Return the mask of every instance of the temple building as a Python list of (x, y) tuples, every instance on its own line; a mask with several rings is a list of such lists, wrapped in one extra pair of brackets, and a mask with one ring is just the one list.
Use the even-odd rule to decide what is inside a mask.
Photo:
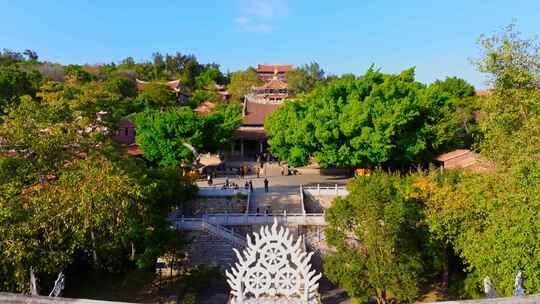
[(283, 99), (288, 98), (288, 84), (283, 80), (278, 77), (276, 73), (272, 78), (265, 82), (262, 86), (258, 87), (253, 87), (252, 92), (245, 97), (245, 100), (249, 102), (268, 104), (281, 104)]
[(293, 70), (293, 65), (289, 64), (258, 64), (257, 69), (257, 74), (260, 79), (266, 82), (270, 80), (274, 77), (277, 76), (280, 80), (285, 80), (285, 74)]
[(264, 85), (257, 87), (252, 87), (251, 92), (244, 97), (242, 106), (243, 124), (235, 132), (235, 142), (230, 151), (230, 156), (244, 158), (248, 158), (255, 157), (266, 152), (268, 147), (266, 133), (264, 129), (264, 122), (269, 115), (282, 104), (283, 100), (288, 97), (288, 86), (285, 76), (287, 72), (292, 71), (293, 66), (289, 64), (259, 64), (257, 68), (257, 74), (260, 79), (264, 81)]

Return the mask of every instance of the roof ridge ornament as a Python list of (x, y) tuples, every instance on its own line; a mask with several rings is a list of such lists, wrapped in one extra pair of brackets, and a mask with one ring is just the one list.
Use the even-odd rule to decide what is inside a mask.
[(226, 271), (227, 281), (231, 288), (232, 303), (236, 304), (263, 303), (280, 303), (279, 298), (287, 301), (282, 303), (305, 303), (312, 304), (319, 303), (316, 296), (318, 292), (318, 281), (322, 275), (315, 270), (312, 270), (310, 262), (313, 252), (308, 253), (304, 251), (302, 237), (295, 240), (287, 227), (279, 226), (275, 218), (272, 226), (262, 226), (259, 233), (253, 233), (254, 239), (247, 235), (247, 247), (241, 255), (238, 250), (233, 249), (239, 261), (231, 269)]

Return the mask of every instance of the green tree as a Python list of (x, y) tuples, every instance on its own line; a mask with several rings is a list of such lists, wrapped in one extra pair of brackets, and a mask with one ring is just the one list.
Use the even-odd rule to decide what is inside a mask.
[(513, 25), (490, 37), (483, 36), (480, 41), (484, 55), (477, 61), (479, 69), (488, 74), (492, 86), (488, 97), (483, 98), (480, 108), (480, 125), (483, 138), (479, 144), (482, 157), (490, 160), (487, 173), (477, 174), (465, 172), (458, 174), (435, 174), (423, 179), (426, 207), (426, 219), (433, 236), (446, 244), (450, 244), (465, 262), (468, 275), (466, 281), (467, 292), (474, 297), (482, 293), (482, 279), (489, 275), (499, 295), (511, 296), (513, 291), (513, 280), (517, 271), (521, 270), (526, 274), (525, 289), (532, 294), (540, 291), (539, 260), (538, 224), (540, 195), (540, 161), (539, 157), (540, 127), (540, 89), (538, 85), (540, 65), (539, 41), (522, 38)]
[[(104, 85), (106, 89), (113, 93), (119, 94), (120, 96), (125, 97), (133, 98), (133, 97), (137, 96), (137, 89), (136, 84), (134, 80), (127, 77), (123, 77), (118, 75), (113, 75), (115, 76), (108, 77)], [(149, 98), (148, 95), (153, 95), (150, 93), (146, 93), (149, 94), (145, 97)], [(160, 94), (155, 94), (158, 95)]]
[(422, 189), (426, 198), (426, 220), (433, 237), (445, 244), (451, 245), (467, 265), (466, 291), (471, 296), (477, 297), (482, 295), (482, 282), (484, 277), (490, 277), (499, 295), (509, 296), (513, 294), (515, 274), (520, 270), (526, 274), (525, 289), (532, 294), (540, 291), (540, 277), (537, 270), (540, 266), (538, 250), (540, 246), (536, 236), (540, 234), (538, 221), (539, 215), (540, 189), (537, 185), (540, 180), (538, 165), (536, 169), (514, 175), (513, 174), (492, 172), (483, 174), (465, 173), (447, 176), (434, 173), (430, 176), (423, 178)]
[[(56, 273), (65, 270), (76, 261), (88, 260), (94, 268), (110, 271), (122, 270), (129, 258), (143, 266), (151, 266), (157, 254), (162, 254), (166, 247), (164, 237), (170, 234), (165, 218), (173, 196), (159, 193), (165, 189), (165, 185), (159, 186), (156, 181), (144, 182), (122, 170), (117, 164), (101, 157), (89, 157), (83, 160), (75, 160), (59, 173), (55, 182), (41, 186), (31, 185), (24, 188), (18, 193), (4, 191), (0, 201), (0, 250), (5, 258), (0, 264), (7, 275), (1, 279), (5, 283), (16, 282), (20, 291), (27, 288), (27, 273), (32, 266), (38, 276)], [(169, 179), (166, 186), (185, 194), (180, 183), (173, 185), (179, 179)], [(10, 183), (0, 185), (3, 191), (14, 186)]]
[(480, 71), (488, 75), (492, 88), (490, 96), (486, 97), (482, 108), (480, 125), (485, 138), (481, 145), (485, 155), (504, 167), (512, 167), (516, 165), (537, 162), (540, 154), (540, 145), (536, 144), (540, 138), (540, 75), (540, 40), (522, 38), (514, 25), (510, 25), (501, 32), (490, 37), (482, 36), (480, 42), (482, 49), (482, 57), (476, 62)]
[(240, 71), (231, 73), (228, 77), (230, 81), (228, 88), (229, 93), (231, 94), (233, 99), (239, 101), (246, 95), (251, 92), (251, 88), (254, 86), (258, 86), (262, 85), (262, 80), (258, 79), (256, 70), (252, 68), (249, 68), (244, 71)]
[(195, 90), (192, 95), (189, 99), (189, 105), (193, 108), (197, 107), (197, 106), (206, 101), (217, 103), (221, 101), (220, 97), (216, 90), (210, 89), (203, 89), (199, 90)]
[(331, 280), (344, 288), (350, 296), (368, 301), (372, 296), (380, 303), (391, 303), (395, 300), (402, 302), (410, 302), (418, 296), (419, 284), (423, 268), (422, 250), (423, 238), (420, 227), (421, 218), (420, 205), (410, 199), (407, 190), (408, 180), (403, 180), (397, 175), (384, 173), (377, 170), (372, 176), (355, 178), (348, 186), (350, 194), (344, 198), (337, 198), (325, 213), (325, 218), (329, 225), (325, 231), (328, 243), (336, 249), (336, 253), (332, 254), (325, 258), (324, 272)]
[(188, 107), (172, 108), (162, 112), (151, 110), (135, 114), (134, 118), (137, 128), (136, 140), (144, 152), (144, 157), (163, 166), (178, 166), (184, 162), (193, 160), (193, 153), (182, 144), (189, 143), (200, 153), (205, 152), (215, 152), (229, 142), (233, 131), (240, 125), (241, 119), (239, 106), (231, 105), (220, 108), (206, 116), (202, 117), (195, 113)]
[(0, 116), (5, 113), (5, 108), (17, 101), (21, 96), (26, 95), (34, 96), (40, 86), (42, 78), (40, 74), (36, 72), (27, 72), (15, 66), (0, 66)]
[(151, 87), (147, 88), (138, 94), (134, 101), (134, 107), (137, 113), (146, 109), (152, 110), (153, 109), (164, 109), (178, 105), (178, 98), (175, 92), (169, 88), (162, 85), (156, 84)]
[(80, 65), (69, 65), (64, 68), (65, 69), (67, 80), (71, 81), (82, 82), (88, 82), (92, 80), (95, 77), (82, 66)]
[(111, 140), (107, 130), (113, 130), (117, 120), (126, 114), (122, 103), (127, 99), (101, 82), (91, 81), (87, 83), (71, 82), (63, 84), (50, 82), (41, 88), (35, 99), (25, 96), (20, 99), (20, 103), (10, 106), (0, 129), (1, 147), (14, 152), (9, 157), (0, 152), (0, 290), (28, 290), (28, 270), (33, 267), (38, 276), (43, 278), (83, 261), (88, 261), (94, 268), (114, 271), (123, 269), (126, 265), (151, 266), (157, 256), (167, 251), (181, 236), (170, 230), (165, 217), (172, 207), (182, 207), (196, 192), (177, 170), (168, 168), (149, 169), (143, 160), (126, 159), (122, 152)]
[(225, 80), (224, 76), (219, 69), (214, 67), (211, 67), (206, 69), (197, 76), (195, 80), (196, 86), (196, 88), (200, 89), (207, 88), (216, 84), (223, 84)]
[(359, 166), (366, 167), (385, 166), (402, 168), (417, 163), (429, 162), (434, 154), (447, 150), (457, 145), (457, 135), (459, 131), (459, 125), (454, 112), (456, 108), (454, 104), (458, 99), (446, 94), (447, 98), (442, 98), (440, 92), (443, 88), (427, 90), (426, 86), (414, 80), (414, 69), (406, 70), (396, 75), (384, 74), (371, 68), (362, 77), (347, 76), (332, 81), (318, 87), (311, 93), (287, 102), (273, 113), (267, 120), (265, 126), (268, 133), (270, 147), (273, 154), (294, 165), (305, 165), (309, 157), (313, 157), (322, 167), (337, 166)]
[(291, 96), (295, 96), (300, 94), (304, 94), (310, 92), (314, 88), (316, 84), (324, 80), (324, 72), (316, 62), (312, 62), (286, 73), (286, 78), (288, 85), (288, 91)]

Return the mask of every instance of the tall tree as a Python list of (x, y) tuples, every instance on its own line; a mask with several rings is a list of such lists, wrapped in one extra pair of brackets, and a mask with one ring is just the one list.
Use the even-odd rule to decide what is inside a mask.
[(481, 123), (482, 131), (486, 137), (481, 146), (486, 156), (504, 166), (510, 166), (539, 161), (540, 146), (535, 144), (539, 138), (540, 128), (540, 40), (522, 38), (514, 25), (510, 25), (501, 32), (490, 37), (482, 36), (480, 40), (483, 55), (477, 62), (478, 69), (488, 75), (492, 88), (490, 96), (485, 99), (481, 114), (482, 118)]
[(200, 116), (192, 111), (189, 107), (172, 108), (162, 112), (150, 110), (133, 115), (137, 128), (136, 140), (142, 149), (146, 158), (163, 166), (177, 166), (185, 162), (193, 160), (194, 155), (183, 143), (190, 143), (199, 153), (206, 152), (216, 152), (218, 148), (222, 147), (232, 138), (232, 132), (241, 124), (240, 108), (235, 104), (220, 108), (206, 116)]
[(540, 90), (539, 84), (540, 57), (538, 40), (523, 39), (513, 26), (508, 26), (505, 30), (490, 37), (482, 37), (480, 41), (483, 53), (478, 62), (480, 70), (488, 73), (492, 85), (489, 96), (484, 98), (480, 106), (480, 124), (483, 137), (479, 145), (483, 157), (490, 160), (490, 170), (481, 174), (466, 172), (459, 174), (434, 174), (416, 183), (425, 195), (427, 223), (434, 236), (446, 244), (451, 244), (467, 265), (466, 287), (471, 296), (482, 294), (482, 281), (485, 276), (490, 277), (499, 295), (511, 296), (513, 292), (513, 279), (519, 269), (526, 274), (525, 289), (532, 294), (540, 291), (539, 259), (540, 245), (538, 238), (539, 233), (540, 171), (539, 145), (540, 139)]
[[(113, 130), (117, 120), (125, 115), (124, 102), (126, 97), (101, 82), (91, 81), (87, 83), (76, 81), (62, 84), (50, 82), (43, 86), (35, 98), (23, 96), (19, 103), (10, 106), (0, 129), (2, 149), (0, 153), (0, 289), (25, 291), (28, 287), (28, 274), (30, 267), (42, 278), (71, 266), (76, 262), (87, 261), (96, 269), (117, 270), (128, 264), (147, 267), (166, 250), (170, 239), (180, 237), (169, 230), (166, 216), (171, 207), (181, 205), (193, 195), (194, 190), (178, 171), (167, 168), (147, 169), (145, 162), (127, 159), (111, 140), (109, 130)], [(8, 157), (4, 153), (4, 148), (10, 152)]]
[(286, 73), (286, 78), (288, 85), (289, 94), (293, 96), (310, 92), (314, 88), (316, 84), (324, 80), (324, 71), (320, 67), (318, 63), (312, 62)]
[(21, 96), (26, 95), (34, 96), (41, 84), (42, 78), (38, 72), (32, 71), (25, 71), (15, 66), (0, 66), (0, 116), (5, 113), (6, 108), (16, 102)]
[[(313, 157), (322, 166), (360, 166), (364, 167), (387, 166), (405, 167), (415, 163), (423, 163), (432, 159), (435, 153), (448, 150), (456, 145), (456, 134), (460, 127), (454, 115), (456, 98), (439, 98), (439, 94), (427, 94), (426, 86), (414, 80), (414, 69), (409, 69), (395, 75), (384, 74), (371, 68), (362, 77), (347, 76), (332, 81), (318, 87), (311, 93), (288, 102), (273, 113), (267, 120), (265, 127), (268, 131), (270, 148), (274, 155), (295, 165), (305, 165), (309, 157)], [(284, 125), (293, 127), (283, 129)]]
[(231, 73), (228, 77), (230, 81), (228, 88), (229, 93), (232, 95), (232, 98), (238, 101), (242, 99), (246, 95), (251, 92), (251, 88), (254, 86), (258, 86), (262, 85), (262, 80), (258, 79), (256, 70), (252, 68), (249, 68), (244, 71), (240, 71)]
[(325, 274), (333, 281), (342, 285), (350, 296), (367, 301), (374, 296), (378, 304), (393, 303), (395, 299), (401, 302), (409, 302), (415, 299), (418, 293), (422, 264), (422, 242), (420, 205), (410, 199), (406, 191), (407, 180), (403, 180), (398, 176), (377, 171), (371, 176), (357, 178), (348, 185), (349, 196), (335, 200), (330, 208), (325, 211), (325, 218), (329, 225), (325, 231), (328, 243), (337, 251), (325, 258)]

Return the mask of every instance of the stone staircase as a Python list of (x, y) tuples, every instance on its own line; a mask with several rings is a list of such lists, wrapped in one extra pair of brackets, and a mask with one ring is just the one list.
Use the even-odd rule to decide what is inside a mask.
[(202, 230), (198, 232), (193, 232), (194, 239), (187, 254), (187, 258), (189, 266), (202, 265), (200, 264), (217, 266), (223, 269), (228, 269), (236, 262), (237, 258), (233, 250), (234, 247), (241, 252), (243, 248), (247, 245), (244, 237), (236, 232), (232, 229), (220, 225), (216, 225), (203, 221), (202, 224)]
[(232, 248), (242, 249), (241, 246), (235, 245), (222, 237), (217, 236), (207, 231), (199, 231), (191, 233), (195, 238), (189, 246), (189, 250), (187, 253), (188, 266), (203, 265), (210, 265), (217, 266), (224, 269), (227, 269), (236, 262), (236, 256)]

